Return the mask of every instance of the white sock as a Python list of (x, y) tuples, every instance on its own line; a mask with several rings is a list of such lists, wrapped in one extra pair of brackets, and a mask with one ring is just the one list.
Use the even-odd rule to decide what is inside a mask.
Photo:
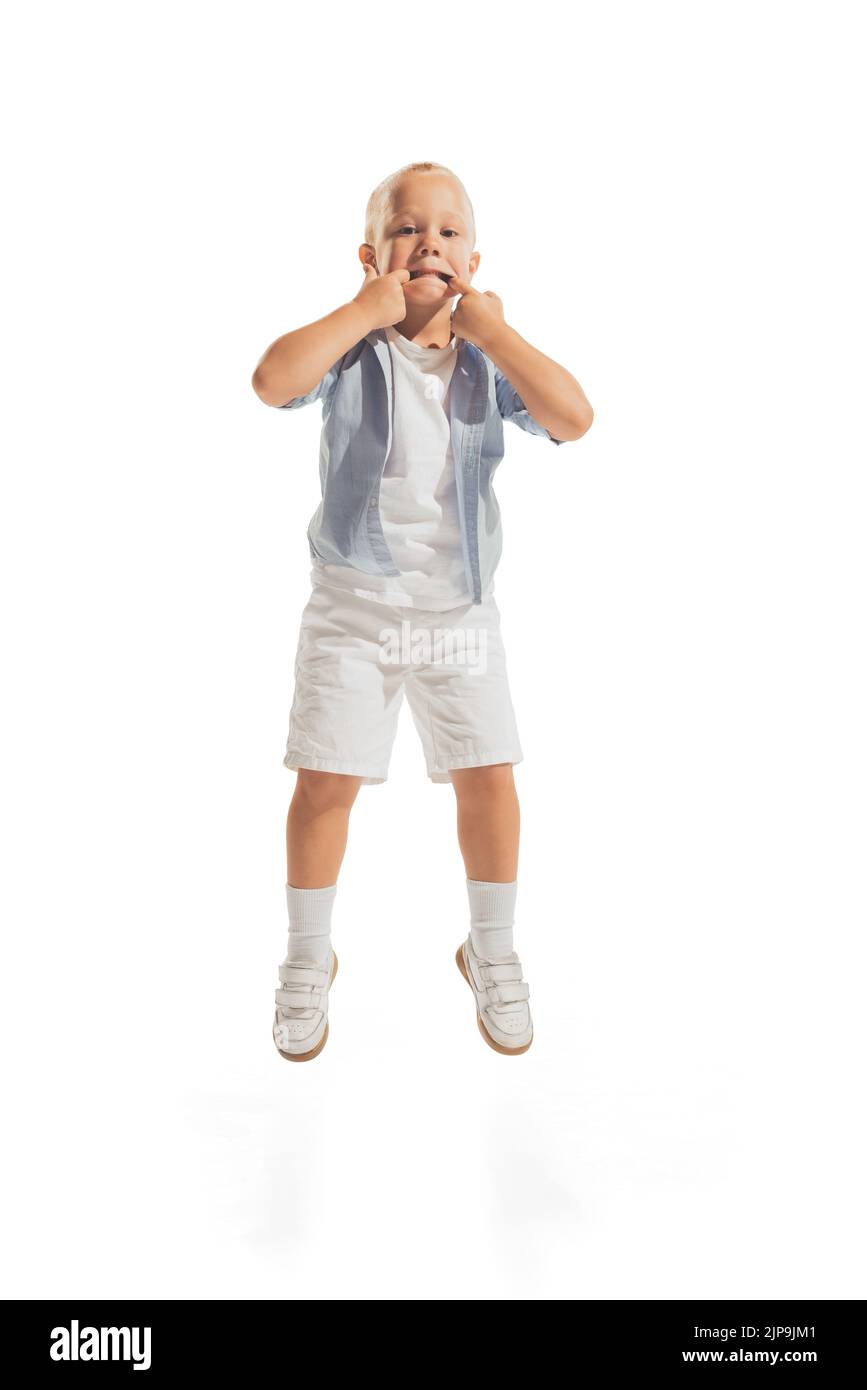
[(513, 933), (517, 880), (510, 883), (467, 880), (471, 917), (470, 933), (474, 950), (479, 957), (486, 960), (502, 957), (513, 951)]
[(321, 888), (301, 889), (286, 884), (288, 914), (290, 924), (286, 962), (308, 962), (323, 965), (327, 963), (330, 947), (331, 916), (337, 885)]

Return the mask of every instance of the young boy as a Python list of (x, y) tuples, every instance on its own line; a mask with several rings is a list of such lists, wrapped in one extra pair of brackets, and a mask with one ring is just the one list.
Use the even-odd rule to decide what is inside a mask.
[(503, 455), (502, 419), (558, 444), (582, 437), (594, 416), (579, 382), (505, 323), (501, 299), (470, 284), (479, 264), (472, 205), (460, 180), (441, 164), (409, 164), (384, 180), (370, 197), (360, 257), (366, 278), (357, 296), (328, 315), (278, 339), (263, 353), (252, 380), (261, 401), (283, 410), (323, 402), (320, 460), (321, 502), (308, 528), (313, 592), (302, 614), (285, 766), (298, 772), (287, 822), (288, 950), (280, 972), (272, 1034), (281, 1057), (302, 1062), (319, 1054), (328, 1038), (328, 997), (338, 963), (330, 941), (331, 916), (353, 803), (361, 785), (385, 782), (404, 690), (422, 742), (429, 778), (454, 785), (470, 909), (470, 930), (455, 959), (474, 993), (477, 1023), (485, 1041), (501, 1055), (523, 1054), (533, 1041), (528, 988), (513, 941), (520, 812), (511, 767), (523, 758), (509, 688), (493, 580), (503, 541), (492, 476)]

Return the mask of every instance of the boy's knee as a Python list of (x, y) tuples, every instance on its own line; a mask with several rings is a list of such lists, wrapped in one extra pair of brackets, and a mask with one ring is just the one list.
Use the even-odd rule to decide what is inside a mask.
[(299, 803), (307, 810), (313, 814), (338, 807), (351, 808), (363, 780), (359, 777), (313, 769), (298, 768), (293, 805)]
[(512, 763), (503, 763), (452, 770), (450, 775), (457, 797), (491, 796), (503, 791), (514, 791), (514, 780)]

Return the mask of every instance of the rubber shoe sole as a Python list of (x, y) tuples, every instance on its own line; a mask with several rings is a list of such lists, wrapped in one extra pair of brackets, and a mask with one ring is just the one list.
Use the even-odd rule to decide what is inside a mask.
[[(326, 1017), (326, 1023), (322, 1038), (314, 1048), (304, 1053), (288, 1053), (277, 1047), (275, 1039), (275, 1047), (281, 1057), (294, 1062), (302, 1062), (311, 1060), (321, 1053), (328, 1039), (329, 1033), (329, 1021)], [(338, 963), (336, 953), (333, 952), (333, 964), (331, 976), (329, 982), (329, 992), (337, 973)]]
[(457, 949), (455, 959), (458, 967), (471, 990), (476, 1008), (477, 1025), (482, 1036), (488, 1045), (502, 1055), (518, 1055), (526, 1052), (532, 1044), (533, 1037), (527, 1043), (517, 1047), (511, 1048), (500, 1044), (491, 1037), (482, 1020), (475, 989), (467, 972), (463, 954), (463, 942)]

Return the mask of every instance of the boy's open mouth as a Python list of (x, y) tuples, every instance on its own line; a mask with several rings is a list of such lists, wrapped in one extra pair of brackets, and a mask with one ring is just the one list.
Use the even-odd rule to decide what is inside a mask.
[(416, 269), (410, 271), (410, 279), (413, 280), (425, 276), (432, 276), (437, 277), (447, 283), (452, 276), (453, 272), (445, 272), (434, 269)]

